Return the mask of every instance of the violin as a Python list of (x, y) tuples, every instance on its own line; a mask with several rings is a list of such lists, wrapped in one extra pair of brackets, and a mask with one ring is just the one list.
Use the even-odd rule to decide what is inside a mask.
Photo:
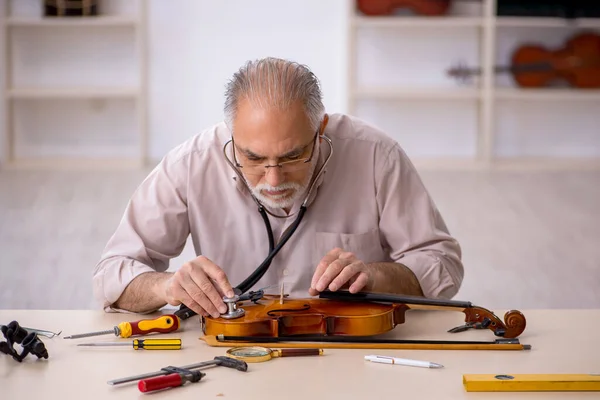
[[(600, 35), (593, 32), (582, 32), (574, 35), (568, 39), (562, 48), (556, 49), (549, 49), (540, 45), (532, 44), (523, 45), (513, 52), (510, 66), (498, 66), (494, 68), (494, 73), (511, 73), (514, 80), (518, 86), (526, 88), (550, 86), (557, 82), (565, 82), (572, 87), (581, 88), (600, 88)], [(449, 69), (448, 74), (463, 81), (473, 75), (481, 73), (481, 69), (471, 69), (463, 67)]]
[(202, 329), (205, 336), (224, 336), (274, 338), (312, 336), (329, 337), (333, 336), (350, 337), (368, 337), (385, 333), (406, 322), (406, 312), (412, 309), (461, 311), (465, 314), (465, 327), (470, 327), (491, 330), (496, 336), (509, 339), (518, 337), (526, 328), (526, 318), (519, 310), (509, 310), (502, 320), (489, 310), (464, 301), (430, 299), (419, 297), (372, 293), (360, 293), (352, 294), (346, 291), (333, 292), (325, 291), (317, 298), (285, 299), (281, 296), (265, 295), (261, 293), (251, 292), (242, 298), (238, 296), (227, 300), (228, 312), (217, 318), (210, 317), (202, 317)]
[(389, 15), (395, 12), (396, 9), (401, 8), (407, 8), (417, 14), (429, 16), (437, 16), (446, 14), (450, 6), (451, 0), (357, 0), (357, 8), (364, 14), (370, 16), (376, 16)]

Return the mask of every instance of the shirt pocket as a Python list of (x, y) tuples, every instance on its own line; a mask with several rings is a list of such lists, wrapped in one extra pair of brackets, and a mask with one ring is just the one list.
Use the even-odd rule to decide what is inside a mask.
[(380, 233), (378, 228), (373, 229), (362, 233), (351, 233), (319, 232), (315, 233), (313, 260), (315, 267), (327, 253), (337, 247), (354, 254), (359, 259), (366, 263), (375, 262), (383, 262), (388, 261), (380, 242)]

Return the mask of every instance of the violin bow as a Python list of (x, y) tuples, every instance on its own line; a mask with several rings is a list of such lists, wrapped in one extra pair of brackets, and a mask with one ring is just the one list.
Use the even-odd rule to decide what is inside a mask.
[(268, 347), (291, 348), (313, 348), (317, 346), (321, 348), (346, 349), (400, 349), (423, 350), (530, 350), (532, 345), (520, 343), (519, 339), (497, 339), (493, 341), (467, 341), (423, 340), (383, 339), (364, 337), (329, 336), (286, 336), (272, 337), (250, 336), (205, 335), (200, 338), (212, 347), (250, 346), (255, 345)]
[(332, 292), (330, 291), (322, 291), (319, 296), (321, 298), (342, 301), (378, 302), (400, 304), (404, 304), (410, 309), (443, 310), (451, 310), (460, 311), (465, 314), (465, 325), (448, 330), (452, 333), (465, 330), (471, 327), (479, 329), (489, 328), (496, 336), (503, 338), (516, 338), (525, 330), (526, 324), (526, 318), (519, 310), (510, 310), (505, 313), (503, 321), (491, 311), (481, 307), (473, 305), (471, 302), (465, 301), (435, 299), (431, 299), (415, 296), (404, 296), (387, 294), (360, 292), (353, 294), (347, 291)]

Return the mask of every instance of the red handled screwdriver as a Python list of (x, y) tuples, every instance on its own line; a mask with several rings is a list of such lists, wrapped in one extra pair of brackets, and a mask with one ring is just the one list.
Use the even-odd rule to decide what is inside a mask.
[(72, 339), (109, 334), (114, 334), (123, 338), (127, 338), (133, 335), (145, 335), (151, 333), (167, 333), (175, 331), (180, 327), (180, 321), (178, 317), (172, 314), (168, 314), (154, 319), (145, 319), (132, 322), (123, 322), (116, 326), (110, 330), (79, 334), (64, 337), (64, 339)]
[(138, 389), (142, 392), (150, 392), (164, 389), (172, 387), (176, 387), (184, 385), (187, 382), (199, 382), (206, 374), (200, 371), (187, 371), (190, 373), (172, 373), (168, 375), (161, 376), (140, 380), (138, 383)]

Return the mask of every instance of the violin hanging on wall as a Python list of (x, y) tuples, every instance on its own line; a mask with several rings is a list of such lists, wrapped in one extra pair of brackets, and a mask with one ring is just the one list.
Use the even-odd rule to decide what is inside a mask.
[[(562, 48), (554, 50), (535, 44), (527, 44), (520, 47), (512, 54), (510, 66), (495, 66), (494, 73), (510, 73), (518, 86), (525, 88), (535, 88), (551, 86), (557, 82), (566, 83), (572, 87), (579, 88), (600, 88), (600, 35), (593, 32), (582, 32), (574, 35), (568, 39)], [(481, 73), (481, 69), (476, 69), (459, 66), (448, 70), (449, 75), (462, 81), (466, 81), (470, 77)]]
[(393, 14), (397, 9), (404, 8), (408, 9), (419, 15), (432, 16), (446, 15), (451, 4), (451, 0), (357, 0), (357, 9), (367, 16), (380, 16)]

